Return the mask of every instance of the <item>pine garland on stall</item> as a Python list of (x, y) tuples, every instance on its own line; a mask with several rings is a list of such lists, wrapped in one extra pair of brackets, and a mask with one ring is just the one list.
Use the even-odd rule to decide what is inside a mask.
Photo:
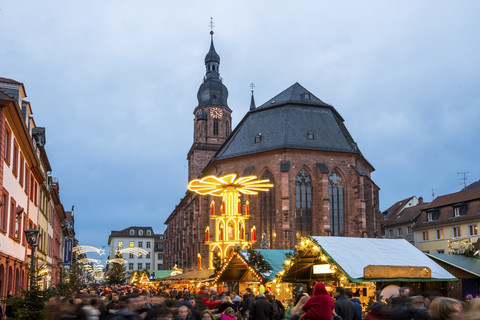
[(273, 269), (271, 265), (266, 261), (261, 253), (255, 250), (251, 247), (250, 246), (247, 250), (248, 256), (248, 260), (249, 264), (256, 268), (260, 273), (264, 273), (272, 270)]

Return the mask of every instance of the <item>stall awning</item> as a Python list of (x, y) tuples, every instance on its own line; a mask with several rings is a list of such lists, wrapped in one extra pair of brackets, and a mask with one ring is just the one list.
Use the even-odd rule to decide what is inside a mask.
[[(456, 281), (457, 279), (430, 258), (407, 241), (403, 239), (354, 238), (350, 237), (322, 237), (314, 236), (310, 237), (323, 251), (345, 274), (351, 282), (406, 281), (416, 282), (425, 281)], [(370, 271), (375, 277), (368, 276)], [(396, 269), (398, 276), (394, 277)]]
[(480, 277), (480, 258), (467, 257), (463, 255), (436, 254), (426, 254), (435, 260), (445, 263), (467, 272), (477, 277)]
[(212, 278), (213, 274), (213, 270), (207, 270), (209, 269), (205, 270), (197, 270), (186, 272), (173, 276), (162, 278), (162, 280), (175, 280), (179, 281), (186, 280), (192, 280), (190, 281), (197, 280), (204, 280)]

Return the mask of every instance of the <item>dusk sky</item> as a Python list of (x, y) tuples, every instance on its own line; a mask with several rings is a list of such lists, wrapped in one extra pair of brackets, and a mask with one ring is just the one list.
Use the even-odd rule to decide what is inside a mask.
[(55, 178), (59, 178), (61, 199), (67, 211), (75, 204), (76, 238), (84, 245), (106, 246), (109, 232), (133, 226), (152, 226), (157, 234), (165, 230), (164, 222), (187, 189), (187, 154), (193, 140), (193, 111), (197, 104), (196, 94), (205, 73), (204, 59), (210, 44), (210, 17), (214, 18), (214, 45), (221, 58), (220, 73), (229, 91), (228, 102), (235, 126), (248, 110), (250, 102), (250, 83), (255, 82), (255, 99), (258, 106), (296, 82), (336, 109), (345, 120), (345, 125), (365, 157), (375, 168), (372, 178), (380, 188), (380, 207), (383, 211), (398, 200), (415, 195), (429, 201), (436, 196), (461, 190), (458, 172), (467, 172), (468, 184), (480, 179), (480, 26), (478, 1), (156, 1), (96, 0), (69, 1), (1, 0), (0, 5), (0, 77), (11, 78), (24, 83), (37, 126), (46, 127), (46, 148)]

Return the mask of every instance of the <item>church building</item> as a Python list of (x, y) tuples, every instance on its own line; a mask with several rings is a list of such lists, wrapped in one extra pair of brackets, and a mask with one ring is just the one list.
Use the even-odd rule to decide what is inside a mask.
[[(381, 214), (379, 208), (379, 187), (370, 179), (374, 168), (365, 158), (344, 124), (344, 120), (334, 107), (325, 103), (297, 82), (257, 108), (252, 93), (250, 109), (232, 132), (231, 110), (227, 103), (228, 91), (220, 76), (220, 57), (215, 50), (212, 31), (210, 49), (205, 58), (206, 73), (197, 94), (198, 104), (194, 109), (194, 138), (192, 146), (187, 156), (189, 181), (211, 175), (218, 176), (233, 174), (240, 176), (254, 175), (261, 179), (269, 179), (273, 186), (268, 192), (262, 192), (257, 195), (241, 195), (241, 211), (250, 215), (245, 221), (244, 240), (253, 242), (253, 248), (260, 248), (262, 235), (266, 236), (266, 242), (271, 249), (293, 249), (298, 237), (305, 235), (351, 237), (380, 237)], [(210, 195), (201, 195), (188, 191), (166, 220), (165, 243), (165, 268), (172, 268), (175, 264), (183, 270), (204, 269), (209, 268), (209, 240), (218, 238), (211, 212), (221, 212), (221, 201)]]

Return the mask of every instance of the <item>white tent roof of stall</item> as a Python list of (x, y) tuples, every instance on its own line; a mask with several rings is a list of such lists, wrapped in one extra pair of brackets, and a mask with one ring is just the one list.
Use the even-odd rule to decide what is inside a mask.
[(350, 278), (359, 280), (364, 278), (364, 268), (370, 265), (387, 266), (397, 266), (428, 267), (431, 271), (431, 276), (430, 281), (434, 280), (439, 281), (456, 281), (457, 279), (421, 251), (404, 239), (355, 238), (351, 237), (329, 237), (311, 236), (323, 250), (346, 274)]

